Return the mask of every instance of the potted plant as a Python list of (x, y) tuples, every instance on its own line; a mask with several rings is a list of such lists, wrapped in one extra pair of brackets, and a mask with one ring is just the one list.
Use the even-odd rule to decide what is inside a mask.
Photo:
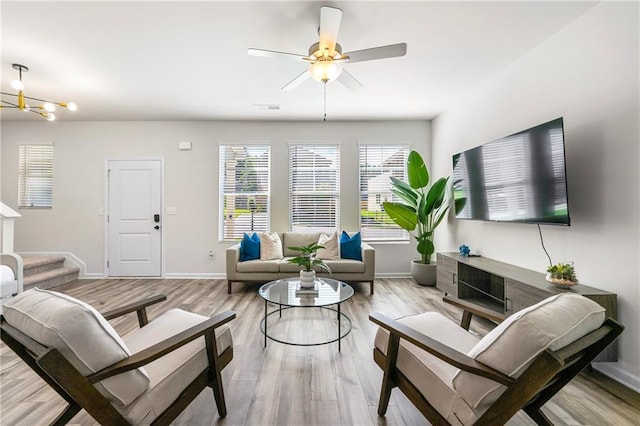
[(313, 266), (317, 266), (331, 274), (331, 270), (329, 267), (323, 260), (316, 257), (317, 250), (324, 248), (325, 247), (316, 243), (312, 243), (305, 246), (301, 246), (287, 247), (291, 250), (301, 252), (301, 254), (286, 260), (290, 263), (296, 264), (304, 268), (300, 271), (300, 287), (313, 287), (315, 280), (315, 270), (312, 269)]
[(575, 269), (572, 262), (569, 263), (560, 263), (552, 265), (547, 268), (546, 280), (561, 288), (568, 288), (578, 283), (577, 277), (576, 279)]
[[(412, 261), (411, 268), (412, 276), (417, 283), (424, 285), (435, 285), (436, 277), (436, 265), (432, 261), (432, 255), (436, 251), (433, 243), (434, 231), (446, 216), (450, 206), (448, 186), (449, 177), (437, 179), (429, 188), (429, 172), (420, 154), (415, 151), (411, 151), (407, 160), (407, 169), (408, 183), (391, 176), (392, 192), (403, 201), (397, 202), (383, 202), (384, 210), (394, 223), (406, 230), (415, 238), (420, 259)], [(455, 209), (458, 213), (464, 206), (466, 198), (455, 199)]]

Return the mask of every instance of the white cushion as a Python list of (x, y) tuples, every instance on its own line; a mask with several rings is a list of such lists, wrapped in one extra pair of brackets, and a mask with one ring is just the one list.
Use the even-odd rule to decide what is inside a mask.
[(306, 232), (290, 231), (288, 232), (284, 232), (283, 236), (283, 240), (284, 256), (298, 256), (301, 252), (289, 249), (289, 247), (298, 247), (305, 246), (318, 241), (320, 234), (319, 232)]
[(334, 232), (329, 235), (321, 234), (318, 240), (317, 244), (325, 247), (317, 251), (317, 258), (325, 260), (340, 260), (340, 256), (339, 247), (340, 247), (339, 240), (337, 232)]
[(13, 269), (6, 265), (0, 265), (0, 299), (17, 293), (18, 289), (18, 284), (16, 279), (14, 273)]
[[(605, 309), (595, 302), (578, 294), (570, 293), (563, 293), (548, 298), (510, 316), (484, 337), (467, 355), (478, 361), (514, 378), (518, 377), (537, 355), (548, 348), (552, 350), (560, 349), (601, 326), (605, 319)], [(494, 382), (465, 372), (459, 372), (453, 381), (454, 387), (464, 400), (479, 413), (484, 412), (506, 388)]]
[(18, 284), (17, 280), (13, 279), (15, 280), (3, 280), (0, 284), (0, 298), (2, 298), (10, 296), (17, 293), (18, 291)]
[[(59, 293), (35, 288), (19, 294), (4, 305), (4, 316), (8, 324), (45, 346), (54, 347), (77, 369), (84, 375), (91, 374), (130, 356), (129, 349), (108, 322), (92, 307), (69, 296)], [(104, 380), (96, 384), (96, 388), (113, 404), (122, 406), (129, 404), (147, 390), (149, 383), (149, 378), (143, 368), (139, 368)]]
[(283, 252), (282, 243), (279, 236), (276, 232), (270, 234), (266, 232), (260, 234), (260, 260), (268, 260), (281, 259), (283, 256)]
[(0, 265), (0, 282), (11, 281), (15, 280), (15, 276), (14, 272), (12, 268), (6, 265)]
[[(121, 413), (133, 424), (148, 424), (165, 410), (196, 377), (209, 366), (206, 351), (205, 338), (197, 339), (157, 360), (144, 366), (150, 378), (149, 390), (141, 397), (128, 407), (118, 408)], [(208, 317), (188, 312), (178, 309), (173, 309), (150, 321), (148, 325), (133, 332), (124, 337), (125, 342), (132, 352), (136, 353), (202, 322), (208, 319)], [(216, 329), (216, 340), (219, 355), (232, 345), (232, 337), (230, 329), (226, 324)]]
[[(459, 419), (463, 419), (464, 423), (473, 423), (476, 419), (474, 413), (456, 393), (453, 388), (452, 381), (459, 369), (445, 362), (401, 338), (396, 366), (430, 402), (436, 410), (453, 424), (460, 424)], [(479, 338), (468, 332), (452, 321), (437, 312), (428, 312), (422, 314), (405, 317), (397, 320), (401, 323), (462, 353), (466, 353), (478, 343)], [(383, 328), (379, 328), (375, 338), (374, 345), (386, 355), (389, 333)]]

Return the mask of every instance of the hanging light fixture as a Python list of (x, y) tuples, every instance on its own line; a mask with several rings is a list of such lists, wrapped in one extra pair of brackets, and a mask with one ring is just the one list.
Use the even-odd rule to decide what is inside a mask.
[(309, 49), (309, 55), (308, 59), (312, 62), (309, 67), (309, 72), (312, 78), (318, 82), (327, 83), (336, 80), (342, 71), (342, 65), (340, 62), (346, 59), (342, 54), (341, 46), (336, 42), (334, 50), (332, 53), (326, 48), (321, 50), (319, 47), (319, 43), (314, 43)]
[[(24, 91), (24, 84), (22, 81), (22, 73), (30, 70), (26, 66), (19, 64), (12, 64), (12, 68), (16, 69), (19, 73), (19, 80), (14, 80), (10, 83), (12, 88), (19, 92), (16, 94), (5, 92), (0, 92), (4, 96), (9, 96), (17, 98), (13, 102), (5, 99), (1, 99), (0, 109), (8, 108), (9, 109), (18, 109), (24, 112), (33, 112), (51, 121), (56, 119), (54, 112), (57, 106), (73, 111), (77, 111), (77, 105), (72, 102), (58, 102), (50, 101), (33, 97), (25, 96)], [(29, 105), (27, 101), (35, 101), (33, 105)]]
[(335, 80), (340, 74), (342, 70), (342, 65), (331, 60), (322, 60), (322, 59), (317, 62), (312, 63), (309, 68), (309, 71), (313, 79), (320, 82), (327, 83)]

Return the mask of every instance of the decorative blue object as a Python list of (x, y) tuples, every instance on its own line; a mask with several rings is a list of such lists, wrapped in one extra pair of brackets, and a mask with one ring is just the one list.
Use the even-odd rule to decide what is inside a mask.
[(241, 239), (240, 248), (240, 261), (242, 262), (250, 260), (255, 260), (260, 259), (260, 240), (258, 234), (254, 233), (251, 237), (245, 232), (242, 241)]
[(361, 236), (360, 232), (355, 233), (352, 237), (349, 236), (346, 231), (343, 231), (340, 238), (340, 253), (342, 259), (350, 259), (355, 260), (362, 261), (361, 242)]
[(459, 251), (460, 255), (465, 256), (469, 256), (470, 252), (470, 248), (468, 246), (463, 244), (459, 247)]

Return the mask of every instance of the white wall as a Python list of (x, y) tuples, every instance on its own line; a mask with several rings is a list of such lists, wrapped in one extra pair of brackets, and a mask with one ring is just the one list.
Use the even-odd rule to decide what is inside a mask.
[[(570, 210), (572, 225), (568, 227), (542, 226), (545, 242), (554, 263), (574, 260), (578, 277), (583, 283), (618, 294), (618, 319), (627, 327), (620, 339), (620, 363), (600, 367), (635, 388), (640, 388), (640, 367), (639, 198), (640, 190), (638, 170), (639, 155), (639, 3), (604, 3), (597, 5), (534, 49), (483, 87), (460, 102), (433, 121), (432, 150), (434, 172), (439, 175), (450, 174), (452, 154), (561, 116), (564, 117)], [(543, 272), (548, 263), (540, 244), (537, 228), (533, 225), (461, 221), (450, 218), (448, 225), (437, 232), (437, 248), (456, 251), (462, 242), (486, 256)]]
[[(2, 122), (1, 200), (17, 210), (17, 147), (19, 143), (54, 141), (54, 207), (50, 210), (20, 210), (23, 216), (16, 224), (16, 252), (71, 252), (86, 263), (88, 275), (101, 276), (104, 272), (105, 247), (104, 236), (104, 217), (98, 215), (99, 209), (105, 208), (105, 160), (110, 159), (139, 158), (165, 158), (165, 206), (177, 208), (177, 216), (164, 216), (165, 276), (224, 276), (224, 250), (231, 244), (218, 242), (218, 143), (267, 142), (272, 145), (272, 177), (271, 230), (288, 230), (288, 142), (339, 142), (341, 146), (341, 229), (358, 229), (358, 142), (389, 142), (408, 143), (429, 158), (430, 121), (350, 122), (48, 122), (44, 121)], [(415, 246), (415, 244), (377, 244), (376, 271), (379, 276), (409, 274), (409, 259), (414, 258)], [(192, 141), (193, 151), (178, 151), (178, 141)], [(216, 260), (208, 260), (208, 250), (215, 250)]]

